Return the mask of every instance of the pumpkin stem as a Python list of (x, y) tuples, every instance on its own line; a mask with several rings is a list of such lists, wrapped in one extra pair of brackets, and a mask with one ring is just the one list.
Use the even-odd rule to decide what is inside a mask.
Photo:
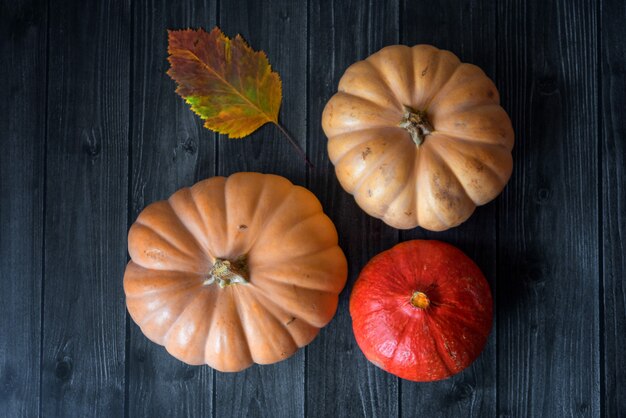
[(404, 112), (402, 121), (397, 125), (407, 130), (411, 136), (414, 143), (419, 147), (424, 141), (426, 136), (432, 133), (434, 129), (427, 117), (427, 113), (425, 111), (415, 110), (407, 106), (404, 106)]
[(415, 291), (412, 296), (410, 301), (413, 306), (417, 308), (424, 309), (428, 308), (430, 304), (430, 300), (426, 294), (422, 292), (418, 291)]
[(248, 270), (245, 256), (242, 256), (232, 261), (216, 258), (216, 259), (209, 273), (209, 277), (203, 282), (203, 285), (209, 285), (216, 282), (222, 288), (226, 287), (226, 286), (238, 283), (248, 283)]

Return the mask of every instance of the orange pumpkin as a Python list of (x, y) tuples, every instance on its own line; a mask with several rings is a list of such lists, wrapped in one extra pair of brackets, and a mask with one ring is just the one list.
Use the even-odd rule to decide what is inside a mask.
[(512, 171), (511, 151), (514, 141), (514, 135), (509, 117), (499, 104), (499, 94), (494, 84), (478, 66), (461, 62), (453, 53), (427, 45), (408, 46), (396, 45), (385, 48), (348, 68), (340, 81), (338, 91), (326, 105), (322, 118), (322, 126), (328, 138), (328, 152), (342, 187), (354, 196), (359, 206), (369, 214), (396, 228), (406, 229), (418, 226), (435, 231), (444, 230), (464, 222), (473, 212), (477, 205), (483, 205), (496, 197), (507, 183)]
[(131, 228), (128, 237), (128, 246), (131, 259), (123, 276), (129, 314), (149, 339), (165, 347), (173, 356), (189, 364), (206, 364), (221, 371), (240, 371), (253, 363), (268, 364), (285, 359), (310, 342), (335, 314), (339, 294), (347, 280), (347, 262), (339, 246), (336, 229), (313, 194), (305, 188), (294, 185), (283, 177), (256, 173), (237, 173), (227, 178), (214, 177), (178, 191), (167, 200), (154, 203), (145, 208)]

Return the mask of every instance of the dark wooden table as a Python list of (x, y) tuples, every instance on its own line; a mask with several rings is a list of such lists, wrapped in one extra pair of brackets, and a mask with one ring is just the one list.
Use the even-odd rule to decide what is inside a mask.
[[(544, 417), (626, 415), (626, 118), (626, 3), (622, 0), (451, 0), (333, 1), (251, 0), (118, 1), (0, 0), (0, 417), (229, 417), (459, 416)], [(313, 190), (335, 223), (349, 260), (350, 276), (335, 318), (313, 343), (288, 360), (272, 366), (256, 366), (235, 375), (183, 364), (146, 339), (126, 313), (122, 284), (128, 227), (145, 206), (201, 179), (241, 171), (277, 173)], [(479, 65), (495, 80), (516, 132), (513, 175), (504, 193), (459, 227), (441, 234), (423, 230), (397, 231), (363, 213), (338, 184), (326, 154), (326, 140), (319, 124), (322, 110), (346, 67), (385, 45), (427, 43), (453, 51), (465, 61)], [(349, 291), (361, 267), (374, 255), (402, 240), (433, 237), (455, 244), (476, 260), (489, 280), (496, 298), (495, 325), (485, 352), (467, 371), (447, 380), (426, 385), (402, 381), (368, 363), (354, 342), (348, 310)], [(217, 24), (230, 36), (240, 32), (256, 49), (264, 49), (283, 80), (284, 99), (280, 117), (318, 169), (309, 170), (274, 126), (267, 125), (245, 140), (229, 140), (206, 130), (174, 91), (175, 85), (166, 74), (167, 28), (212, 27)]]

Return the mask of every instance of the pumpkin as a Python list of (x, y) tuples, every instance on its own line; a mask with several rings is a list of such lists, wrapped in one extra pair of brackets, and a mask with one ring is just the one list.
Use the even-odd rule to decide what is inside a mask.
[(509, 117), (499, 104), (499, 94), (494, 84), (478, 66), (461, 62), (453, 53), (427, 45), (408, 46), (396, 45), (387, 47), (348, 68), (339, 83), (338, 92), (326, 104), (322, 117), (322, 127), (328, 139), (328, 152), (339, 182), (348, 193), (353, 194), (358, 205), (369, 214), (396, 228), (406, 229), (418, 226), (435, 231), (445, 230), (464, 222), (473, 212), (476, 207), (492, 200), (500, 193), (511, 175), (514, 135)]
[(310, 342), (335, 314), (339, 294), (347, 280), (347, 262), (339, 246), (336, 229), (313, 194), (305, 188), (294, 185), (283, 177), (256, 173), (237, 173), (227, 178), (214, 177), (178, 191), (167, 200), (153, 203), (143, 210), (128, 232), (128, 248), (131, 258), (125, 272), (124, 285), (128, 312), (150, 340), (165, 347), (170, 354), (188, 364), (197, 365), (205, 363), (219, 371), (240, 371), (254, 363), (269, 364), (285, 359)]
[(362, 270), (353, 288), (350, 300), (350, 309), (356, 341), (367, 359), (380, 368), (401, 378), (414, 381), (432, 381), (446, 378), (461, 371), (472, 363), (484, 349), (492, 324), (492, 298), (488, 283), (475, 263), (457, 248), (439, 241), (414, 240), (399, 244), (392, 248), (375, 256)]

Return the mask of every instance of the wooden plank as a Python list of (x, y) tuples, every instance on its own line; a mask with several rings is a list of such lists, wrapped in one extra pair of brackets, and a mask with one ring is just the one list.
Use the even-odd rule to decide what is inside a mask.
[(119, 417), (124, 415), (125, 312), (122, 284), (126, 255), (129, 98), (130, 13), (129, 2), (98, 1), (69, 4), (52, 0), (50, 4), (47, 172), (46, 176), (45, 261), (42, 373), (42, 415), (69, 417)]
[[(154, 201), (166, 199), (179, 188), (189, 186), (200, 180), (215, 175), (216, 162), (215, 157), (216, 137), (214, 133), (204, 128), (201, 121), (175, 92), (176, 83), (167, 76), (167, 29), (204, 28), (209, 30), (216, 24), (216, 6), (214, 1), (186, 2), (171, 2), (164, 0), (133, 2), (133, 66), (131, 159), (131, 221), (134, 221), (143, 208)], [(206, 366), (198, 367), (186, 365), (168, 354), (164, 348), (149, 341), (133, 321), (129, 319), (130, 331), (128, 366), (128, 417), (183, 416), (210, 416), (212, 412), (213, 370)]]
[[(306, 148), (306, 78), (307, 12), (304, 4), (287, 0), (270, 0), (262, 2), (250, 0), (234, 3), (220, 1), (220, 26), (228, 36), (232, 37), (239, 33), (247, 40), (253, 49), (265, 51), (274, 70), (280, 74), (283, 86), (283, 99), (279, 119), (302, 148)], [(304, 350), (282, 362), (269, 366), (253, 366), (242, 373), (230, 374), (216, 372), (216, 417), (262, 416), (271, 417), (291, 417), (302, 416), (304, 411)], [(306, 173), (306, 164), (275, 126), (268, 124), (249, 137), (239, 140), (233, 140), (221, 135), (218, 145), (219, 175), (228, 175), (242, 171), (255, 171), (281, 175), (298, 185), (305, 185)]]
[(40, 397), (41, 301), (44, 179), (46, 94), (46, 54), (47, 6), (44, 1), (34, 0), (0, 1), (0, 56), (3, 62), (0, 72), (0, 132), (2, 147), (0, 158), (0, 316), (0, 407), (1, 413), (11, 417), (33, 417), (38, 415)]
[(325, 4), (312, 1), (309, 6), (309, 95), (308, 122), (309, 154), (316, 169), (310, 173), (309, 186), (320, 199), (325, 210), (335, 223), (340, 237), (340, 244), (348, 258), (349, 280), (341, 296), (336, 316), (307, 350), (306, 408), (308, 416), (351, 417), (392, 417), (398, 415), (398, 379), (369, 363), (362, 354), (354, 339), (349, 312), (349, 300), (350, 292), (360, 270), (372, 256), (396, 244), (399, 232), (366, 214), (355, 204), (353, 197), (343, 191), (336, 178), (326, 150), (326, 138), (321, 128), (321, 114), (328, 99), (336, 92), (339, 79), (349, 65), (366, 57), (384, 46), (398, 43), (398, 1), (380, 2), (372, 0), (367, 2), (355, 1), (335, 1)]
[(517, 417), (598, 416), (600, 412), (599, 332), (598, 191), (597, 4), (591, 1), (571, 1), (539, 2), (506, 0), (497, 2), (498, 35), (498, 77), (504, 105), (510, 112), (517, 135), (514, 153), (514, 173), (499, 208), (498, 261), (498, 413), (503, 416)]
[[(495, 31), (495, 0), (465, 0), (461, 2), (450, 0), (435, 2), (416, 2), (404, 0), (401, 11), (402, 43), (409, 45), (425, 43), (454, 52), (462, 61), (477, 65), (483, 69), (490, 78), (495, 79), (496, 50)], [(494, 326), (488, 342), (482, 354), (468, 369), (446, 380), (425, 384), (406, 381), (400, 382), (402, 416), (412, 417), (419, 413), (428, 416), (471, 416), (480, 417), (496, 415), (496, 328), (494, 319)], [(496, 291), (496, 201), (476, 209), (471, 217), (460, 226), (444, 232), (432, 232), (419, 228), (401, 233), (402, 240), (419, 239), (431, 239), (444, 241), (457, 246), (476, 262), (489, 282), (495, 299)]]
[(619, 0), (604, 0), (601, 5), (600, 28), (601, 61), (600, 74), (601, 83), (599, 87), (602, 99), (599, 109), (602, 137), (601, 160), (601, 178), (599, 184), (602, 188), (602, 245), (603, 298), (602, 302), (603, 324), (603, 380), (603, 415), (607, 417), (616, 417), (626, 415), (626, 399), (623, 395), (626, 391), (626, 359), (624, 355), (626, 344), (626, 284), (624, 280), (626, 273), (626, 187), (624, 180), (626, 176), (626, 122), (622, 116), (626, 103), (624, 96), (626, 89), (626, 60), (625, 51), (626, 28), (623, 23), (626, 19), (626, 3)]

